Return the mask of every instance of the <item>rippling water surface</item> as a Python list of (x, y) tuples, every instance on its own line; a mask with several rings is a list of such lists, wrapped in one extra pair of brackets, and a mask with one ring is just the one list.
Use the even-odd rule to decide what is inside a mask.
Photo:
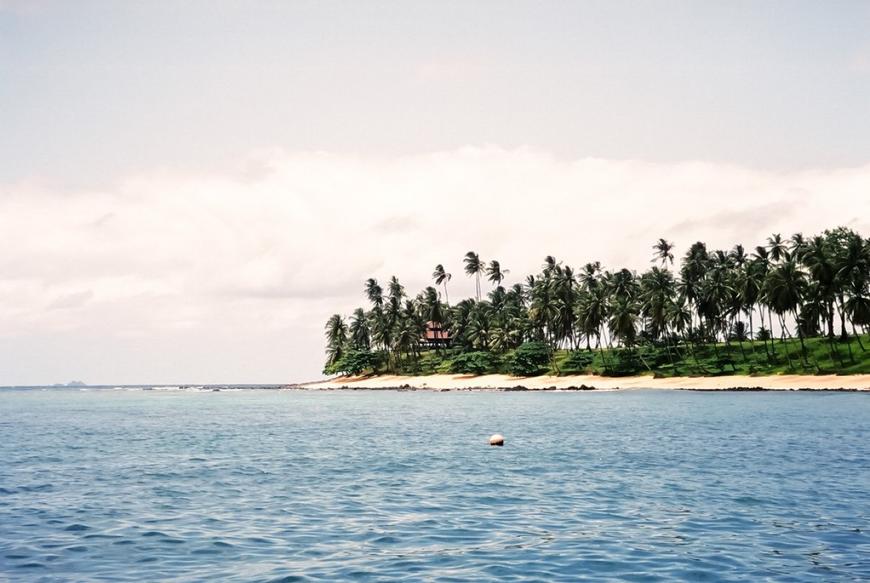
[[(870, 580), (870, 394), (630, 392), (610, 393), (482, 393), (245, 391), (231, 392), (58, 390), (0, 390), (0, 580), (251, 581), (353, 580), (526, 581), (588, 580), (805, 581)], [(504, 449), (486, 446), (488, 436), (499, 431), (507, 436)]]

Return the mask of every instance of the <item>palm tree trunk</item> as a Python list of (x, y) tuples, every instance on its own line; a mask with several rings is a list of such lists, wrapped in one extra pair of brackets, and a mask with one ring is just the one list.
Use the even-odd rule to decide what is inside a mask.
[(774, 356), (776, 355), (775, 348), (775, 344), (773, 340), (772, 319), (772, 312), (770, 308), (768, 308), (768, 312), (769, 334), (770, 340), (771, 350)]
[(853, 364), (856, 362), (854, 358), (854, 355), (851, 346), (851, 339), (847, 337), (845, 341), (846, 342), (849, 355), (850, 362)]
[(838, 309), (840, 318), (841, 330), (841, 339), (846, 340), (848, 336), (846, 325), (846, 320), (844, 302), (844, 298), (841, 296), (839, 299), (839, 304)]
[(787, 330), (781, 315), (778, 314), (780, 320), (781, 328), (781, 342), (786, 353), (788, 364), (789, 369), (793, 369), (793, 367), (790, 356), (790, 352), (788, 346), (785, 342), (785, 337)]
[(639, 358), (649, 372), (652, 372), (652, 370), (644, 358), (641, 352), (640, 348), (638, 348), (637, 353)]
[(597, 340), (596, 343), (596, 347), (599, 351), (604, 368), (605, 374), (609, 368), (606, 355), (601, 343), (601, 337), (600, 332), (596, 336)]
[(688, 344), (690, 353), (691, 353), (692, 357), (695, 362), (696, 367), (696, 371), (701, 373), (705, 372), (699, 361), (697, 356), (695, 342), (690, 340)]
[(750, 305), (748, 314), (749, 318), (750, 332), (750, 344), (753, 354), (757, 351), (754, 343), (755, 338), (754, 333), (753, 316), (754, 308)]
[(864, 346), (861, 340), (860, 334), (858, 333), (855, 325), (853, 320), (850, 317), (850, 322), (852, 325), (853, 334), (854, 334), (862, 351), (866, 353), (866, 349)]
[(839, 362), (839, 367), (842, 368), (843, 364), (842, 359), (835, 345), (834, 338), (830, 336), (828, 338), (829, 349), (830, 347), (831, 362), (836, 370)]
[(795, 309), (793, 313), (795, 320), (797, 323), (798, 334), (801, 346), (802, 355), (802, 359), (805, 366), (808, 365), (806, 347), (805, 345), (803, 331), (798, 318), (797, 310)]

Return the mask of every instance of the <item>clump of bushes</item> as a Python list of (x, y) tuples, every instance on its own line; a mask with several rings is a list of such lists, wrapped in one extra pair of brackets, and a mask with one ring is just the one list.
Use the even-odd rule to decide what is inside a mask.
[(379, 357), (370, 351), (348, 351), (334, 362), (324, 368), (324, 374), (333, 374), (358, 375), (367, 371), (374, 371), (379, 363)]
[(475, 351), (460, 354), (454, 357), (450, 366), (450, 372), (455, 373), (475, 374), (479, 375), (498, 371), (499, 362), (497, 357), (489, 352)]
[(519, 346), (508, 359), (508, 372), (515, 376), (534, 376), (542, 374), (546, 371), (551, 355), (549, 347), (546, 343), (538, 341), (527, 342)]
[(564, 374), (584, 374), (589, 372), (595, 356), (592, 352), (576, 350), (569, 353), (567, 357), (562, 363), (559, 370)]

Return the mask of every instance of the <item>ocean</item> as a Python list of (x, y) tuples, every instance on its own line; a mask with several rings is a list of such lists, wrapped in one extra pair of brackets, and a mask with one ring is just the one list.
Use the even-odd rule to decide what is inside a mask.
[[(870, 393), (760, 393), (650, 391), (541, 393), (251, 390), (48, 389), (0, 389), (0, 580), (17, 581), (837, 581), (870, 580)], [(487, 445), (492, 433), (505, 435), (505, 447)]]

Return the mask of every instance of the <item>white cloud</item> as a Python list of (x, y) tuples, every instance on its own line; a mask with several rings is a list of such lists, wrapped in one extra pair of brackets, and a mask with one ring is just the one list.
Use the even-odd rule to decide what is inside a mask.
[[(779, 173), (697, 162), (666, 164), (596, 159), (561, 160), (540, 151), (487, 147), (385, 159), (371, 159), (322, 153), (265, 152), (243, 160), (238, 166), (203, 175), (153, 173), (129, 178), (111, 190), (66, 194), (19, 184), (0, 187), (0, 227), (8, 248), (0, 258), (0, 338), (13, 349), (0, 358), (0, 383), (55, 381), (86, 376), (91, 382), (286, 381), (316, 376), (321, 366), (321, 325), (332, 311), (348, 311), (362, 302), (363, 279), (397, 274), (411, 292), (427, 284), (434, 264), (443, 263), (454, 275), (451, 299), (473, 291), (461, 270), (461, 258), (469, 248), (502, 261), (515, 281), (539, 267), (547, 253), (575, 266), (596, 258), (611, 266), (647, 267), (652, 242), (661, 235), (677, 242), (680, 253), (699, 238), (713, 247), (760, 243), (772, 232), (814, 232), (844, 223), (870, 234), (870, 167)], [(52, 367), (40, 368), (41, 359), (52, 359)]]

